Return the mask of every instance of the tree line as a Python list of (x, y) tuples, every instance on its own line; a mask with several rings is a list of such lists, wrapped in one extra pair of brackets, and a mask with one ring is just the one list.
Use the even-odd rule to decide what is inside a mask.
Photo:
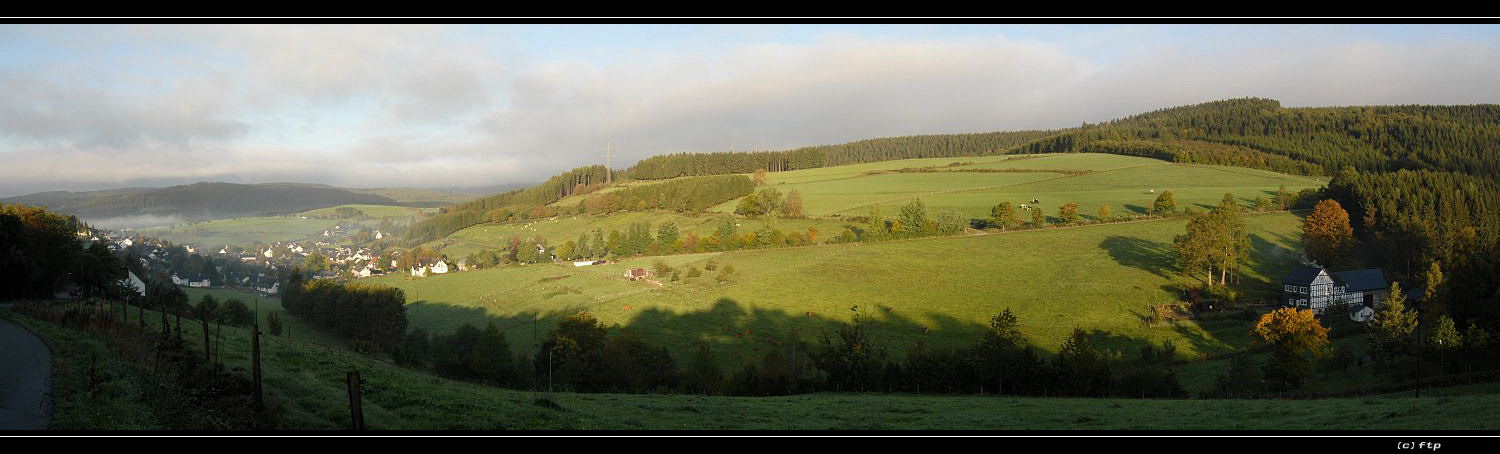
[[(1100, 124), (1071, 129), (1016, 147), (1012, 153), (1043, 153), (1091, 151), (1143, 155), (1160, 158), (1171, 157), (1173, 161), (1242, 166), (1285, 172), (1330, 175), (1347, 166), (1367, 173), (1403, 170), (1437, 170), (1492, 177), (1500, 173), (1500, 157), (1489, 152), (1500, 139), (1500, 105), (1442, 106), (1384, 106), (1313, 108), (1283, 108), (1275, 99), (1241, 98), (1158, 110)], [(1309, 163), (1322, 169), (1308, 168)]]
[(781, 151), (724, 152), (720, 153), (682, 153), (658, 155), (643, 159), (625, 172), (631, 179), (646, 180), (662, 179), (690, 176), (751, 173), (758, 169), (774, 172), (903, 159), (994, 155), (1023, 142), (1049, 135), (1054, 131), (1004, 131), (983, 133), (924, 135), (869, 139), (841, 144), (813, 146)]
[(83, 296), (121, 296), (125, 289), (118, 287), (118, 281), (126, 277), (124, 263), (102, 242), (91, 242), (86, 247), (78, 232), (89, 233), (93, 230), (74, 216), (56, 213), (40, 207), (21, 205), (0, 205), (0, 299), (37, 298), (51, 298), (54, 292), (69, 284), (78, 286)]
[(723, 202), (749, 194), (753, 189), (753, 183), (746, 176), (730, 175), (684, 179), (652, 184), (633, 186), (617, 191), (591, 196), (572, 206), (548, 206), (552, 203), (569, 196), (587, 194), (604, 187), (604, 178), (608, 173), (601, 165), (577, 169), (553, 178), (541, 185), (509, 192), (443, 208), (439, 214), (415, 223), (404, 232), (404, 242), (409, 245), (425, 243), (480, 223), (543, 218), (567, 214), (605, 214), (620, 211), (638, 211), (661, 209), (682, 212), (699, 212)]
[(351, 340), (354, 349), (364, 352), (391, 352), (400, 345), (407, 331), (404, 291), (398, 288), (369, 284), (345, 283), (327, 279), (316, 279), (304, 282), (301, 273), (295, 270), (287, 279), (280, 301), (286, 311), (320, 328)]
[(766, 350), (764, 355), (737, 366), (723, 364), (710, 345), (702, 344), (680, 361), (665, 348), (650, 344), (633, 331), (607, 327), (585, 311), (567, 317), (541, 341), (536, 351), (512, 354), (504, 332), (492, 323), (481, 329), (466, 324), (450, 334), (431, 336), (419, 329), (410, 332), (395, 356), (397, 361), (410, 366), (430, 369), (442, 376), (511, 387), (589, 392), (667, 392), (739, 395), (781, 395), (820, 391), (1079, 396), (1110, 397), (1178, 398), (1187, 396), (1170, 366), (1177, 360), (1176, 347), (1169, 341), (1159, 345), (1147, 345), (1131, 357), (1096, 345), (1093, 340), (1099, 333), (1076, 329), (1052, 359), (1044, 359), (1022, 334), (1020, 321), (1008, 309), (992, 318), (984, 336), (964, 348), (940, 348), (918, 343), (901, 359), (895, 359), (870, 335), (871, 323), (855, 305), (853, 319), (811, 343), (795, 333)]
[(574, 194), (582, 194), (597, 190), (613, 179), (612, 171), (601, 164), (573, 169), (550, 178), (539, 185), (505, 192), (441, 208), (439, 214), (414, 223), (403, 235), (404, 243), (410, 245), (418, 244), (444, 237), (464, 228), (491, 220), (495, 211), (505, 210), (527, 212), (534, 207), (544, 206)]

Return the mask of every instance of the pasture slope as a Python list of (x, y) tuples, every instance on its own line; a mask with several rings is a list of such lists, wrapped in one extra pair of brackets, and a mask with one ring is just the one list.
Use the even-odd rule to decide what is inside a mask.
[[(262, 347), (266, 401), (282, 429), (341, 429), (349, 427), (344, 373), (355, 369), (367, 381), (363, 412), (369, 429), (549, 430), (740, 429), (821, 430), (937, 429), (944, 430), (1174, 429), (1263, 430), (1496, 430), (1500, 424), (1491, 414), (1500, 401), (1495, 384), (1427, 390), (1419, 400), (1399, 395), (1309, 400), (1166, 400), (838, 394), (822, 393), (782, 397), (727, 397), (713, 396), (550, 393), (508, 390), (444, 379), (336, 348), (266, 335)], [(105, 362), (101, 367), (110, 368), (99, 387), (122, 391), (87, 399), (59, 396), (55, 429), (152, 429), (125, 386), (115, 369), (140, 366)], [(55, 351), (61, 351), (58, 382), (85, 384), (89, 357), (109, 358), (107, 347), (90, 335), (34, 320), (8, 310), (0, 310), (0, 316), (40, 334)], [(249, 374), (249, 342), (247, 330), (225, 327), (224, 362), (234, 373)], [(190, 349), (201, 349), (198, 338), (185, 336)], [(1350, 424), (1311, 424), (1307, 421), (1358, 421)], [(159, 317), (150, 312), (145, 319), (154, 327)]]
[[(1057, 208), (1068, 202), (1078, 202), (1081, 217), (1096, 221), (1101, 203), (1110, 205), (1112, 216), (1145, 215), (1157, 194), (1171, 189), (1180, 208), (1208, 209), (1218, 204), (1225, 193), (1234, 193), (1242, 205), (1249, 206), (1257, 196), (1271, 197), (1282, 185), (1291, 193), (1325, 184), (1318, 179), (1243, 168), (1172, 163), (1155, 159), (1107, 154), (1073, 153), (1065, 154), (984, 156), (978, 157), (912, 159), (769, 173), (765, 186), (786, 194), (796, 188), (804, 201), (805, 219), (776, 219), (777, 226), (785, 231), (817, 228), (821, 239), (833, 238), (842, 230), (844, 216), (864, 216), (877, 207), (883, 216), (894, 217), (901, 206), (920, 198), (931, 214), (951, 208), (971, 218), (988, 218), (992, 207), (1006, 200), (1018, 205), (1035, 199), (1050, 222), (1058, 222)], [(622, 212), (607, 216), (566, 215), (551, 219), (479, 224), (426, 244), (452, 257), (461, 257), (486, 249), (505, 248), (512, 237), (545, 239), (555, 246), (597, 229), (623, 231), (631, 222), (650, 221), (654, 226), (671, 220), (684, 233), (712, 234), (722, 216), (732, 213), (741, 200), (735, 199), (710, 208), (710, 214), (694, 215), (660, 212)], [(573, 207), (585, 199), (631, 186), (655, 184), (666, 180), (622, 182), (590, 194), (569, 196), (553, 205)], [(763, 220), (738, 218), (741, 231), (758, 229)], [(900, 169), (922, 169), (926, 171), (901, 173)]]
[[(417, 278), (397, 274), (370, 280), (406, 290), (411, 324), (442, 334), (466, 322), (482, 326), (492, 322), (506, 330), (514, 347), (526, 350), (560, 318), (585, 309), (605, 323), (639, 331), (642, 336), (681, 352), (703, 341), (730, 356), (756, 356), (760, 344), (796, 336), (812, 341), (836, 324), (850, 319), (853, 305), (876, 321), (875, 335), (898, 353), (919, 339), (931, 345), (956, 346), (976, 340), (989, 318), (1008, 307), (1016, 313), (1029, 339), (1045, 351), (1055, 350), (1075, 326), (1093, 331), (1102, 345), (1133, 354), (1142, 343), (1173, 339), (1185, 360), (1246, 346), (1248, 325), (1245, 321), (1185, 322), (1148, 327), (1142, 322), (1152, 304), (1178, 301), (1180, 291), (1197, 283), (1174, 267), (1170, 252), (1171, 238), (1183, 231), (1186, 220), (1170, 219), (941, 238), (635, 258), (606, 265), (575, 267), (565, 263), (505, 267)], [(1299, 216), (1282, 212), (1246, 215), (1254, 252), (1242, 287), (1270, 292), (1270, 283), (1300, 261)], [(620, 277), (630, 267), (652, 268), (658, 260), (684, 273), (689, 266), (704, 272), (699, 278), (663, 279), (661, 286)], [(705, 271), (710, 262), (735, 269), (720, 282), (717, 271)]]
[[(879, 207), (884, 215), (891, 216), (903, 205), (920, 198), (931, 211), (953, 209), (975, 218), (988, 217), (991, 208), (1000, 202), (1027, 203), (1036, 198), (1046, 214), (1054, 218), (1059, 205), (1077, 201), (1082, 215), (1092, 219), (1101, 203), (1111, 204), (1114, 215), (1146, 214), (1156, 194), (1170, 189), (1181, 207), (1212, 208), (1227, 193), (1234, 193), (1246, 207), (1258, 196), (1270, 197), (1283, 184), (1290, 193), (1324, 185), (1318, 179), (1243, 168), (1182, 164), (1148, 158), (1103, 154), (1080, 153), (1072, 154), (985, 156), (986, 157), (914, 159), (772, 173), (768, 174), (765, 187), (775, 188), (784, 194), (796, 188), (802, 195), (807, 215), (866, 215), (872, 207)], [(740, 201), (735, 199), (712, 208), (717, 212), (731, 213)], [(925, 172), (901, 172), (897, 170), (927, 168)]]

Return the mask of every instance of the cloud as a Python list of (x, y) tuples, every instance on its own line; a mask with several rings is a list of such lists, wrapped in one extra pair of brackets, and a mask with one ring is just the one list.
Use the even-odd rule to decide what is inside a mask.
[(852, 32), (828, 33), (806, 40), (719, 44), (714, 39), (683, 37), (690, 45), (642, 48), (628, 41), (589, 43), (593, 51), (580, 56), (511, 34), (448, 26), (202, 26), (16, 27), (0, 31), (0, 66), (0, 193), (93, 188), (170, 181), (299, 181), (351, 186), (458, 186), (540, 181), (562, 169), (602, 162), (605, 143), (614, 145), (616, 168), (659, 153), (786, 148), (896, 135), (1069, 127), (1166, 107), (1241, 96), (1271, 97), (1289, 106), (1500, 103), (1500, 49), (1492, 38), (1409, 39), (1345, 27), (1113, 27), (1081, 29), (1045, 27), (1026, 37), (1007, 37), (1005, 30), (950, 36), (864, 35)]

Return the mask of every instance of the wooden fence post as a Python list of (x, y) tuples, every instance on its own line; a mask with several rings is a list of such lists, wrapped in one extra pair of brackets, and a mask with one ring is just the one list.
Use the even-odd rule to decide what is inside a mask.
[(252, 327), (252, 371), (255, 394), (255, 404), (257, 408), (263, 408), (262, 392), (260, 342), (260, 332), (257, 325)]
[(203, 341), (205, 352), (205, 361), (211, 365), (212, 361), (211, 349), (212, 345), (209, 335), (210, 335), (208, 321), (208, 316), (204, 314), (200, 314), (200, 322), (203, 332)]
[(362, 410), (362, 387), (363, 381), (357, 371), (351, 371), (346, 373), (346, 380), (351, 411), (351, 429), (356, 431), (360, 430), (364, 430), (364, 424)]

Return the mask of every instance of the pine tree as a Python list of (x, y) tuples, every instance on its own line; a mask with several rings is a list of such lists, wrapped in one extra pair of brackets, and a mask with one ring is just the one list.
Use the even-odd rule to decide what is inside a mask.
[(1393, 359), (1396, 354), (1406, 352), (1410, 342), (1410, 337), (1415, 330), (1417, 321), (1415, 313), (1405, 307), (1405, 295), (1398, 282), (1393, 282), (1388, 297), (1383, 306), (1366, 325), (1366, 329), (1369, 334), (1367, 341), (1370, 351), (1378, 357), (1383, 357), (1388, 360)]
[(1424, 291), (1421, 305), (1423, 316), (1434, 317), (1446, 313), (1444, 302), (1444, 294), (1445, 280), (1440, 262), (1434, 259), (1429, 265), (1428, 269), (1424, 274)]

